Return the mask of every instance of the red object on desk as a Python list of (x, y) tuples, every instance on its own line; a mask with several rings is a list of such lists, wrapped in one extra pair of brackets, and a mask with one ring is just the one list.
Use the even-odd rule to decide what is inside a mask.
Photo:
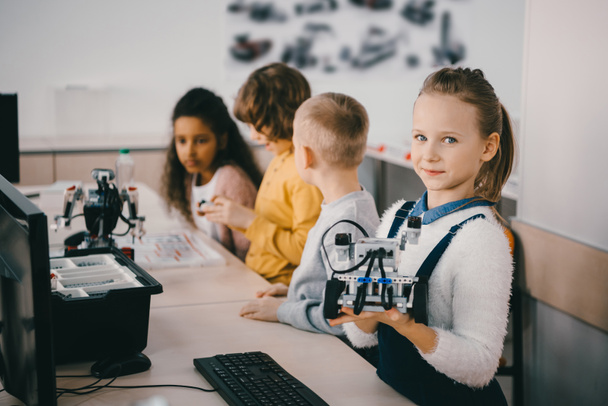
[(125, 246), (126, 247), (122, 247), (121, 250), (127, 257), (133, 261), (135, 260), (134, 253), (134, 248)]

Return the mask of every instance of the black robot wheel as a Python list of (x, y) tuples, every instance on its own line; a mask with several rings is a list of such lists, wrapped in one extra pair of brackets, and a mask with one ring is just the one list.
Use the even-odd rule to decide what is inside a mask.
[(333, 278), (327, 281), (326, 286), (323, 311), (325, 319), (336, 319), (339, 313), (339, 308), (338, 301), (341, 295), (345, 288), (345, 282)]
[(413, 285), (413, 291), (414, 296), (413, 301), (413, 311), (415, 322), (424, 324), (428, 326), (428, 283), (425, 281), (419, 281)]

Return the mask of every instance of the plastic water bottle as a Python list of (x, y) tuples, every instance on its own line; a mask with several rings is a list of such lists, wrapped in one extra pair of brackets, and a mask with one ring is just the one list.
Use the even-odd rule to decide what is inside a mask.
[(134, 161), (130, 153), (129, 149), (121, 149), (118, 157), (115, 164), (116, 166), (116, 183), (119, 190), (123, 190), (123, 188), (131, 186), (134, 184), (134, 170), (135, 166)]

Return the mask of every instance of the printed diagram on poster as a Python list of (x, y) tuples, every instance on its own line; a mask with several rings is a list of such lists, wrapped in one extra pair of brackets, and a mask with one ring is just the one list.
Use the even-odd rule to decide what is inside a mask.
[(225, 60), (227, 79), (241, 80), (254, 69), (272, 62), (284, 62), (304, 72), (308, 78), (355, 77), (389, 77), (409, 72), (426, 71), (445, 65), (466, 63), (468, 40), (470, 36), (471, 0), (273, 0), (225, 0)]

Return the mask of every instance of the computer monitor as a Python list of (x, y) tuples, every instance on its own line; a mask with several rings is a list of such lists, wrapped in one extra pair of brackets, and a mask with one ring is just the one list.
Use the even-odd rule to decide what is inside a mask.
[(0, 379), (7, 392), (28, 405), (56, 405), (56, 387), (52, 335), (51, 308), (51, 295), (47, 219), (45, 214), (14, 187), (4, 177), (0, 176)]
[(18, 121), (17, 94), (0, 94), (0, 175), (5, 177), (9, 182), (18, 183), (20, 180), (20, 156), (18, 130)]

